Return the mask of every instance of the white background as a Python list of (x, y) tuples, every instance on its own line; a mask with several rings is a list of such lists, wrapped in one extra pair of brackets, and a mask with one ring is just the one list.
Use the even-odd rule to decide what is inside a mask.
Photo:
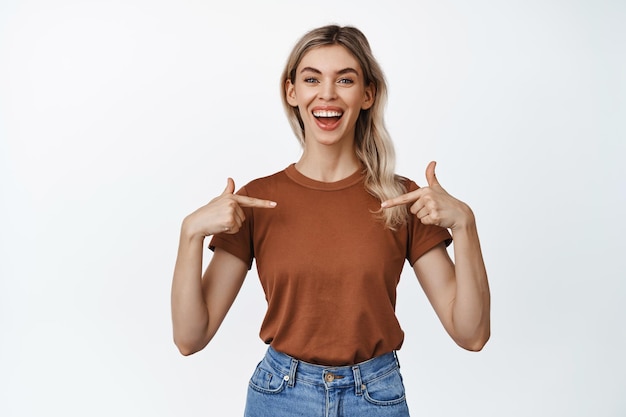
[(438, 178), (448, 191), (472, 205), (477, 217), (492, 289), (493, 337), (481, 353), (469, 353), (455, 346), (437, 321), (410, 269), (406, 268), (399, 289), (398, 314), (407, 336), (400, 357), (413, 416), (626, 416), (624, 217), (626, 210), (625, 158), (626, 126), (626, 2), (602, 0), (352, 1), (348, 2), (119, 0), (115, 1), (1, 1), (0, 14), (0, 416), (241, 416), (248, 378), (265, 349), (257, 334), (264, 310), (264, 298), (254, 269), (214, 341), (203, 351), (190, 357), (181, 357), (171, 340), (169, 294), (181, 219), (222, 191), (228, 175), (240, 186), (254, 178), (280, 170), (299, 157), (300, 149), (288, 126), (279, 101), (279, 74), (292, 45), (306, 30), (326, 23), (353, 24), (365, 31), (386, 73), (391, 91), (387, 121), (398, 151), (398, 172), (423, 184), (426, 163), (438, 160)]

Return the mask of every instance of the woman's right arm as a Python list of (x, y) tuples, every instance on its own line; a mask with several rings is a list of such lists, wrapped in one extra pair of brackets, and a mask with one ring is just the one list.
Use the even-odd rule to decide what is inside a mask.
[(172, 286), (171, 301), (174, 341), (182, 355), (190, 355), (204, 348), (214, 336), (239, 292), (248, 269), (244, 261), (223, 250), (216, 249), (203, 276), (202, 266), (205, 237), (218, 233), (237, 233), (245, 218), (242, 207), (274, 208), (277, 204), (273, 202), (234, 194), (234, 182), (229, 177), (227, 187), (221, 195), (188, 216), (183, 221)]

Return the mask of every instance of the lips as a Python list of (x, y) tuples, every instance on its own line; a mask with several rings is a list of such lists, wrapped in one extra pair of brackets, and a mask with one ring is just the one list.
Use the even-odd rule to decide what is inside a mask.
[(326, 130), (332, 130), (339, 125), (340, 120), (343, 115), (343, 111), (341, 109), (337, 109), (323, 108), (324, 109), (317, 108), (312, 111), (312, 113), (315, 118), (317, 124), (321, 129)]

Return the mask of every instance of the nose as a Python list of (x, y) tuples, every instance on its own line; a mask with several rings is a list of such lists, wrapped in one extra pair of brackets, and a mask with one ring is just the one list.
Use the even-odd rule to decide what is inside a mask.
[(319, 95), (321, 99), (326, 100), (332, 100), (336, 98), (336, 87), (334, 82), (325, 82), (323, 83), (322, 83)]

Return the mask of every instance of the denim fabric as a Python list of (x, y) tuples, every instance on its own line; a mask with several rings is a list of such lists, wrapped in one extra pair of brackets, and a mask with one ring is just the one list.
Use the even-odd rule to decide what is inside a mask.
[(409, 412), (405, 397), (405, 391), (396, 354), (392, 352), (353, 366), (331, 367), (321, 366), (299, 361), (269, 347), (264, 358), (257, 366), (249, 384), (245, 412), (246, 417), (409, 417)]

